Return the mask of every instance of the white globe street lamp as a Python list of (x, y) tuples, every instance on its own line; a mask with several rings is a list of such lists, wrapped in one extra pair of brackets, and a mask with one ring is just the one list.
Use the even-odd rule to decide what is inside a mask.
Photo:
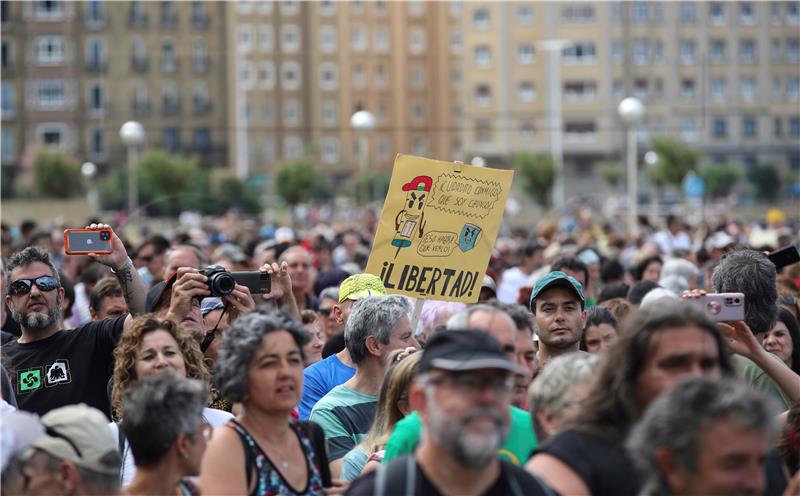
[(638, 209), (638, 181), (636, 124), (640, 123), (645, 114), (645, 106), (640, 100), (634, 97), (628, 97), (621, 101), (618, 107), (618, 114), (625, 124), (627, 128), (627, 168), (628, 190), (628, 231), (631, 236), (636, 236), (638, 233), (637, 225)]
[(138, 229), (139, 225), (138, 204), (138, 179), (136, 173), (136, 165), (139, 160), (138, 154), (139, 148), (145, 141), (145, 134), (144, 129), (141, 123), (134, 121), (129, 121), (124, 123), (120, 129), (120, 138), (127, 148), (128, 197), (128, 223)]
[(94, 178), (97, 172), (97, 166), (91, 162), (84, 162), (81, 167), (81, 173), (85, 181), (87, 188), (87, 202), (89, 205), (93, 215), (98, 212), (98, 197), (96, 188), (94, 182)]
[(478, 167), (485, 167), (486, 163), (485, 159), (481, 156), (475, 156), (471, 161), (471, 165)]
[[(356, 133), (359, 145), (359, 150), (360, 154), (359, 161), (359, 169), (362, 174), (366, 172), (368, 168), (369, 156), (369, 135), (376, 123), (376, 119), (372, 113), (366, 110), (359, 110), (352, 115), (350, 121), (350, 126)], [(367, 195), (370, 193), (367, 191)]]

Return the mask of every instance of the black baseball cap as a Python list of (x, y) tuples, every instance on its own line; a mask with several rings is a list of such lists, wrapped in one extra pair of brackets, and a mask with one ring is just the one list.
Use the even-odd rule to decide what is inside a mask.
[(496, 339), (484, 331), (476, 330), (444, 330), (433, 335), (426, 343), (419, 365), (419, 373), (429, 372), (432, 368), (455, 372), (494, 369), (506, 370), (515, 373), (521, 373), (522, 371), (519, 366), (510, 360), (500, 347)]

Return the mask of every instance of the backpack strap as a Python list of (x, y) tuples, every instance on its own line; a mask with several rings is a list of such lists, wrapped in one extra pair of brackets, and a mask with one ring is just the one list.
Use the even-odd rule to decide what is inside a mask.
[(298, 424), (306, 435), (311, 441), (314, 452), (313, 457), (319, 468), (321, 478), (323, 487), (333, 487), (330, 469), (328, 462), (327, 445), (325, 438), (324, 432), (320, 426), (314, 422), (308, 421), (298, 421)]
[[(416, 481), (416, 462), (413, 456), (406, 455), (394, 459), (386, 463), (382, 463), (376, 474), (375, 480), (374, 491), (375, 496), (399, 495), (406, 496), (414, 496)], [(392, 488), (388, 492), (387, 488)]]
[(119, 480), (122, 485), (125, 467), (125, 454), (126, 438), (124, 433), (121, 428), (121, 423), (117, 423), (118, 439), (118, 451), (121, 459)]

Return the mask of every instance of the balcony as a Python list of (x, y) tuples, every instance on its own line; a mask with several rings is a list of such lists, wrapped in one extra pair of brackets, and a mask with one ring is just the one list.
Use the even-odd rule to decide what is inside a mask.
[(133, 114), (138, 117), (149, 116), (151, 111), (151, 108), (149, 102), (141, 102), (133, 101), (131, 106)]
[(148, 26), (149, 22), (149, 17), (147, 14), (143, 13), (132, 12), (129, 18), (129, 27), (134, 28), (144, 28)]
[(178, 115), (181, 111), (181, 105), (179, 101), (170, 99), (164, 99), (163, 104), (162, 114), (165, 116), (173, 116)]
[(178, 19), (177, 15), (173, 14), (168, 14), (170, 15), (165, 15), (161, 17), (160, 23), (162, 28), (172, 29), (177, 27), (178, 23)]
[(192, 71), (195, 73), (205, 73), (209, 71), (210, 65), (210, 58), (206, 56), (201, 58), (199, 57), (193, 58), (192, 63)]
[(193, 102), (192, 111), (193, 115), (198, 116), (208, 115), (211, 111), (212, 107), (211, 103), (207, 101), (202, 101), (196, 100)]
[(106, 61), (102, 60), (91, 60), (86, 62), (86, 71), (94, 73), (102, 73), (106, 72), (108, 65)]
[(141, 57), (133, 57), (131, 61), (132, 71), (135, 72), (146, 72), (149, 67), (149, 59)]
[(174, 58), (166, 58), (162, 60), (161, 67), (161, 71), (166, 74), (171, 74), (177, 72), (180, 66), (180, 64), (178, 60)]

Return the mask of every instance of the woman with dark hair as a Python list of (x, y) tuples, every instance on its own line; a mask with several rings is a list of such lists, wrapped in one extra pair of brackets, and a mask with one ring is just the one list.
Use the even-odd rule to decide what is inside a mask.
[(228, 401), (241, 403), (241, 413), (223, 428), (216, 430), (203, 460), (200, 483), (203, 494), (296, 495), (322, 495), (324, 486), (331, 486), (323, 432), (316, 424), (299, 422), (291, 418), (292, 411), (298, 404), (303, 388), (304, 348), (309, 336), (300, 324), (281, 312), (270, 313), (257, 311), (237, 319), (226, 333), (219, 348), (214, 377), (217, 386)]
[[(566, 428), (542, 446), (526, 465), (526, 469), (544, 479), (558, 493), (576, 495), (602, 495), (639, 494), (640, 482), (631, 468), (632, 463), (623, 445), (626, 435), (652, 401), (671, 386), (694, 375), (715, 378), (735, 375), (725, 338), (715, 324), (699, 309), (689, 303), (665, 302), (656, 308), (640, 311), (631, 323), (631, 327), (605, 355), (588, 394), (573, 417), (566, 419)], [(747, 343), (758, 348), (757, 343)]]
[(780, 358), (789, 368), (800, 375), (800, 327), (797, 320), (791, 312), (782, 306), (779, 310), (778, 319), (772, 329), (766, 333), (759, 334), (758, 336), (764, 349)]
[(610, 348), (618, 340), (619, 326), (617, 320), (609, 309), (604, 307), (594, 307), (588, 311), (586, 324), (581, 339), (580, 346), (580, 350), (592, 353), (596, 353), (604, 351)]
[(657, 284), (660, 279), (661, 271), (664, 262), (660, 256), (652, 256), (647, 258), (646, 258), (633, 267), (631, 274), (636, 282), (643, 280), (651, 281)]

